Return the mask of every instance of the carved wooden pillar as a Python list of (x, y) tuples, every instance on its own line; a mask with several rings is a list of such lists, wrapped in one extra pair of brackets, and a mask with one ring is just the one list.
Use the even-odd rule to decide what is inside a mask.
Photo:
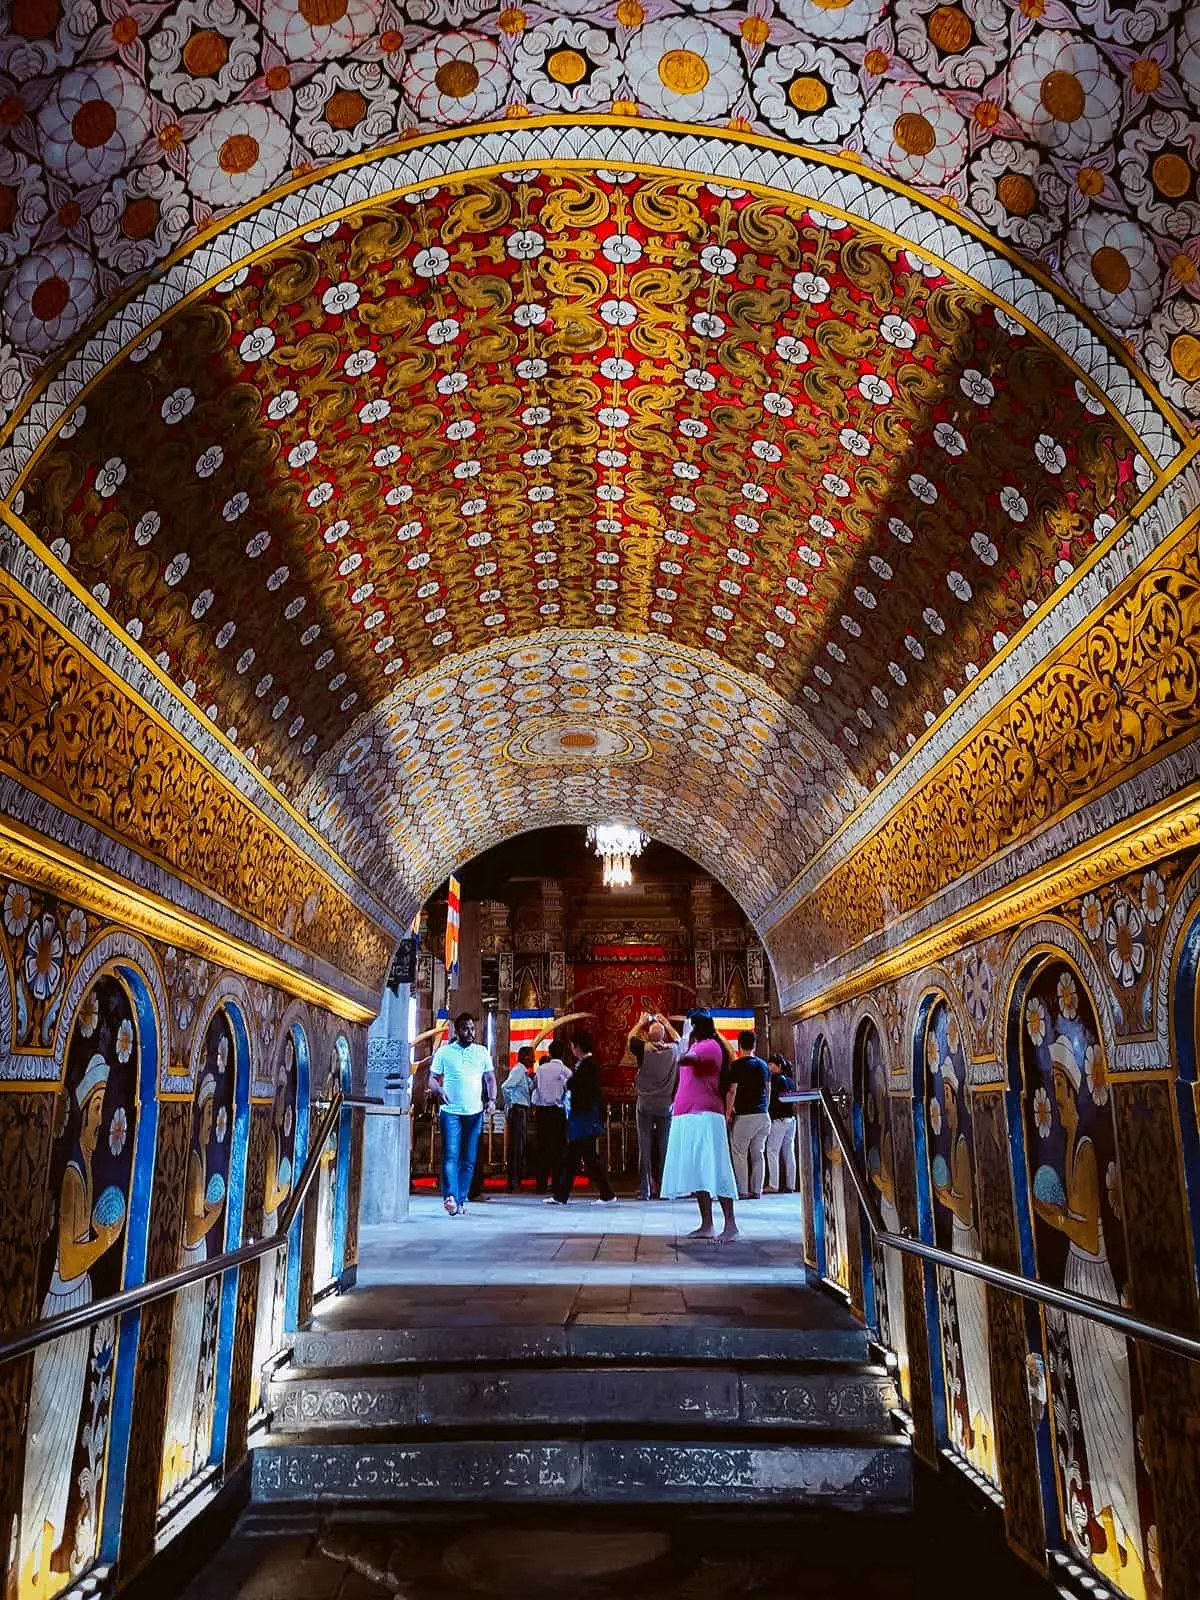
[(770, 1047), (770, 1021), (767, 998), (765, 953), (761, 944), (755, 941), (746, 947), (747, 984), (750, 1002), (753, 1009), (760, 1053), (765, 1053)]

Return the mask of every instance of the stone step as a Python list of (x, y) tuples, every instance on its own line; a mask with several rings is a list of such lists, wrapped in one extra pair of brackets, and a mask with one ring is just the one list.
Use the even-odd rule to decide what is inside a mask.
[(420, 1425), (437, 1428), (498, 1426), (517, 1428), (542, 1424), (647, 1426), (719, 1423), (760, 1428), (798, 1427), (885, 1432), (891, 1428), (891, 1410), (899, 1403), (893, 1380), (878, 1367), (797, 1365), (764, 1371), (704, 1363), (685, 1366), (471, 1366), (415, 1371), (310, 1372), (284, 1368), (269, 1385), (271, 1425), (276, 1434), (313, 1434), (328, 1430), (376, 1430)]
[(301, 1369), (361, 1368), (412, 1364), (475, 1363), (491, 1366), (541, 1361), (778, 1363), (787, 1360), (865, 1363), (869, 1358), (868, 1335), (838, 1307), (831, 1307), (796, 1326), (752, 1326), (708, 1325), (700, 1318), (636, 1321), (619, 1317), (545, 1325), (472, 1324), (466, 1320), (441, 1327), (319, 1328), (293, 1334), (292, 1362)]
[(908, 1510), (912, 1499), (911, 1456), (907, 1440), (895, 1434), (872, 1440), (810, 1437), (691, 1439), (636, 1437), (509, 1439), (432, 1439), (421, 1433), (384, 1440), (370, 1438), (302, 1440), (271, 1435), (253, 1452), (252, 1485), (254, 1500), (262, 1505), (304, 1501), (352, 1503), (536, 1501), (644, 1504), (659, 1503), (782, 1504), (844, 1510)]

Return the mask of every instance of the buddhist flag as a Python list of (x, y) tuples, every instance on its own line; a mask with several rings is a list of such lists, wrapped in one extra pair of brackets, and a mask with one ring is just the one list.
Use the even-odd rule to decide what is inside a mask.
[(523, 1046), (531, 1043), (553, 1018), (554, 1014), (553, 1010), (516, 1010), (510, 1013), (509, 1030), (510, 1034), (509, 1055), (509, 1070), (517, 1064), (517, 1052)]
[(711, 1013), (716, 1031), (735, 1054), (738, 1048), (737, 1040), (739, 1032), (746, 1030), (754, 1030), (757, 1025), (753, 1009), (723, 1009), (713, 1008)]
[(445, 958), (447, 988), (456, 988), (459, 974), (459, 955), (461, 888), (460, 882), (456, 876), (450, 875), (449, 883), (446, 925)]

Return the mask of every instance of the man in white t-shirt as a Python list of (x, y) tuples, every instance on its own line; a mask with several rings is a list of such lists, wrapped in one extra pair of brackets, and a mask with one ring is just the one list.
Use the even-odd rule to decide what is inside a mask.
[(441, 1103), (439, 1118), (442, 1149), (442, 1182), (445, 1211), (451, 1216), (465, 1214), (475, 1166), (484, 1113), (493, 1111), (496, 1098), (496, 1084), (492, 1061), (486, 1049), (475, 1042), (475, 1017), (464, 1011), (454, 1019), (455, 1038), (437, 1050), (430, 1068), (430, 1090)]
[[(535, 1152), (535, 1173), (537, 1192), (544, 1195), (558, 1180), (565, 1154), (567, 1132), (563, 1097), (572, 1072), (556, 1054), (537, 1065), (535, 1085), (532, 1096), (536, 1145)], [(551, 1049), (560, 1050), (566, 1047), (556, 1043)]]

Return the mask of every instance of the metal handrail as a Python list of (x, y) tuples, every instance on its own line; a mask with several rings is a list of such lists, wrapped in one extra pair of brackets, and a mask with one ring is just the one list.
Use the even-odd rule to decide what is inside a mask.
[(828, 1121), (839, 1146), (845, 1166), (873, 1236), (879, 1244), (980, 1279), (1004, 1291), (1112, 1327), (1127, 1337), (1155, 1345), (1191, 1360), (1200, 1361), (1200, 1340), (1180, 1331), (1133, 1315), (1122, 1307), (1041, 1282), (931, 1245), (905, 1232), (898, 1234), (887, 1228), (833, 1099), (825, 1088), (798, 1091), (783, 1098), (790, 1104), (816, 1104)]
[(280, 1213), (276, 1233), (225, 1252), (207, 1261), (174, 1271), (137, 1286), (27, 1325), (0, 1343), (0, 1366), (20, 1357), (68, 1333), (75, 1332), (136, 1309), (282, 1248), (317, 1174), (328, 1138), (335, 1128), (344, 1102), (339, 1090), (331, 1100), (300, 1175)]

